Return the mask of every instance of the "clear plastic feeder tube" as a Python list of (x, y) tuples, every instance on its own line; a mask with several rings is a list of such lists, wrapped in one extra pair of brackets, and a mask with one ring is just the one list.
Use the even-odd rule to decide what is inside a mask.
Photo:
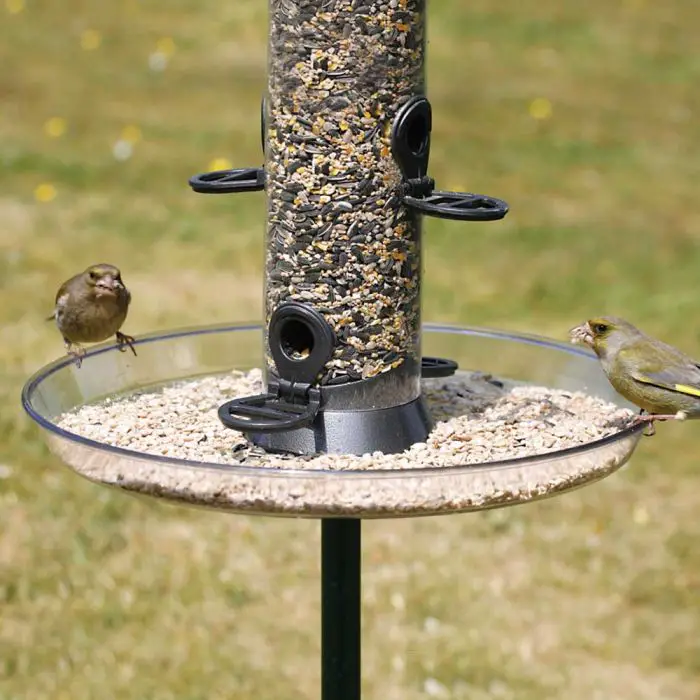
[[(410, 97), (424, 92), (425, 0), (376, 0), (371, 5), (348, 0), (270, 0), (269, 79), (265, 123), (265, 162), (268, 206), (266, 272), (266, 323), (281, 304), (293, 301), (311, 306), (324, 317), (338, 340), (317, 381), (323, 386), (345, 385), (361, 379), (380, 378), (354, 397), (344, 396), (345, 408), (389, 407), (415, 400), (420, 394), (420, 317), (421, 217), (402, 205), (397, 190), (402, 178), (391, 152), (391, 129), (397, 111)], [(275, 367), (266, 344), (268, 370)]]

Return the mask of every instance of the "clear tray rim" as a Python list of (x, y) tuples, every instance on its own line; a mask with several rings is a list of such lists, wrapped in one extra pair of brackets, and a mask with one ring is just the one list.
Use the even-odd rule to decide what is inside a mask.
[[(295, 469), (271, 466), (260, 467), (197, 461), (150, 454), (102, 443), (65, 430), (47, 419), (34, 409), (31, 398), (37, 387), (48, 377), (73, 363), (73, 358), (62, 357), (38, 369), (24, 384), (21, 394), (22, 407), (31, 419), (42, 428), (54, 436), (93, 450), (104, 451), (125, 459), (159, 463), (173, 468), (224, 471), (231, 475), (252, 476), (271, 478), (355, 478), (360, 479), (444, 476), (468, 472), (472, 473), (508, 470), (578, 456), (589, 453), (642, 433), (644, 425), (631, 426), (612, 435), (571, 448), (512, 459), (473, 464), (409, 469), (345, 469), (341, 470), (317, 469)], [(422, 332), (475, 336), (544, 347), (593, 360), (596, 356), (589, 350), (539, 335), (498, 330), (486, 327), (453, 325), (442, 323), (426, 322), (421, 325)], [(139, 345), (191, 336), (236, 332), (253, 331), (264, 332), (264, 326), (259, 322), (213, 324), (183, 327), (139, 335), (134, 344)], [(83, 359), (118, 350), (116, 343), (106, 342), (90, 348)]]

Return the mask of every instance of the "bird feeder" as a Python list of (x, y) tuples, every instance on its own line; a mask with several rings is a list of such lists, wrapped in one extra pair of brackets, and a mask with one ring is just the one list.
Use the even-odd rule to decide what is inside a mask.
[(425, 10), (424, 2), (390, 2), (381, 7), (357, 2), (271, 1), (268, 90), (261, 113), (265, 169), (246, 168), (208, 173), (193, 178), (190, 185), (200, 193), (231, 193), (266, 189), (268, 207), (265, 279), (266, 324), (265, 343), (267, 393), (234, 400), (222, 407), (221, 418), (229, 427), (247, 432), (253, 442), (270, 450), (310, 454), (320, 452), (399, 452), (426, 438), (433, 424), (421, 396), (420, 377), (451, 372), (454, 363), (422, 357), (420, 332), (422, 220), (425, 215), (470, 222), (502, 219), (508, 211), (506, 203), (493, 197), (436, 190), (429, 168), (432, 109), (424, 90)]
[[(196, 193), (224, 194), (266, 191), (265, 321), (262, 325), (209, 327), (138, 338), (139, 357), (129, 357), (106, 345), (88, 351), (80, 370), (65, 358), (45, 367), (29, 380), (23, 392), (24, 409), (45, 429), (50, 449), (83, 476), (131, 491), (243, 513), (322, 517), (322, 697), (326, 700), (360, 699), (360, 519), (472, 511), (525, 502), (563, 492), (606, 476), (629, 459), (643, 428), (629, 428), (577, 448), (487, 464), (424, 465), (420, 468), (367, 469), (287, 468), (289, 455), (307, 459), (322, 454), (326, 465), (360, 456), (404, 454), (425, 442), (436, 422), (421, 387), (426, 380), (457, 376), (462, 367), (507, 373), (518, 382), (548, 383), (571, 391), (581, 390), (616, 401), (591, 353), (548, 340), (493, 331), (427, 326), (421, 323), (422, 225), (427, 216), (466, 222), (498, 221), (508, 214), (506, 202), (491, 196), (440, 190), (430, 175), (429, 160), (433, 114), (425, 86), (425, 1), (415, 0), (269, 0), (268, 88), (260, 111), (264, 166), (204, 173), (189, 180)], [(218, 406), (218, 417), (232, 437), (243, 433), (255, 449), (270, 456), (264, 467), (251, 460), (232, 465), (160, 455), (81, 436), (67, 429), (61, 417), (85, 404), (167, 382), (262, 365), (262, 392), (228, 398)]]

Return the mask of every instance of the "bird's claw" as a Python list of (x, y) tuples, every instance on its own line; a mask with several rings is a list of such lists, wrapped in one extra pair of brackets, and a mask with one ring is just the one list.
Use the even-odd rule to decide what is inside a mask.
[(67, 342), (65, 345), (67, 354), (74, 357), (75, 363), (78, 369), (82, 364), (82, 359), (86, 353), (86, 349), (79, 345)]
[(649, 414), (645, 413), (635, 416), (630, 425), (637, 426), (646, 423), (647, 426), (644, 432), (644, 436), (652, 436), (656, 434), (654, 423), (658, 421), (662, 422), (670, 420), (678, 420), (682, 421), (687, 419), (687, 413), (680, 411), (675, 414)]
[(637, 427), (641, 425), (646, 424), (646, 426), (643, 432), (644, 436), (653, 436), (656, 432), (653, 419), (648, 415), (643, 412), (633, 417), (629, 424), (629, 427)]
[(126, 345), (130, 348), (134, 356), (138, 356), (133, 345), (135, 341), (134, 337), (124, 334), (120, 332), (116, 332), (116, 339), (119, 352), (126, 352)]

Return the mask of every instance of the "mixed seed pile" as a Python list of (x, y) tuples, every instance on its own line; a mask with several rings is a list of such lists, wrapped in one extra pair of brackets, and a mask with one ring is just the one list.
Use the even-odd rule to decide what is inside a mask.
[(401, 206), (397, 190), (401, 177), (390, 150), (391, 125), (398, 109), (410, 96), (423, 93), (424, 0), (271, 0), (266, 153), (268, 200), (267, 289), (267, 319), (280, 303), (294, 300), (313, 304), (333, 327), (339, 342), (320, 378), (321, 384), (337, 384), (374, 376), (402, 364), (408, 358), (418, 359), (420, 299), (420, 219)]
[[(401, 454), (333, 455), (294, 456), (269, 454), (248, 442), (242, 434), (223, 427), (216, 411), (225, 400), (262, 391), (262, 371), (200, 378), (90, 404), (59, 418), (60, 428), (97, 442), (155, 456), (204, 462), (225, 467), (206, 469), (98, 452), (87, 453), (70, 441), (56, 446), (62, 458), (90, 479), (168, 498), (241, 511), (300, 514), (304, 515), (353, 514), (365, 517), (446, 512), (528, 500), (596, 479), (618, 467), (626, 459), (634, 437), (607, 445), (596, 453), (573, 454), (506, 469), (434, 470), (434, 477), (423, 470), (449, 466), (473, 465), (550, 453), (582, 445), (617, 433), (628, 425), (632, 412), (587, 394), (511, 384), (486, 374), (461, 372), (451, 378), (423, 380), (423, 391), (436, 423), (426, 442), (415, 444)], [(229, 470), (224, 465), (258, 467), (254, 473)], [(394, 478), (376, 477), (376, 470), (397, 470)], [(319, 470), (328, 470), (328, 478), (319, 478)]]

